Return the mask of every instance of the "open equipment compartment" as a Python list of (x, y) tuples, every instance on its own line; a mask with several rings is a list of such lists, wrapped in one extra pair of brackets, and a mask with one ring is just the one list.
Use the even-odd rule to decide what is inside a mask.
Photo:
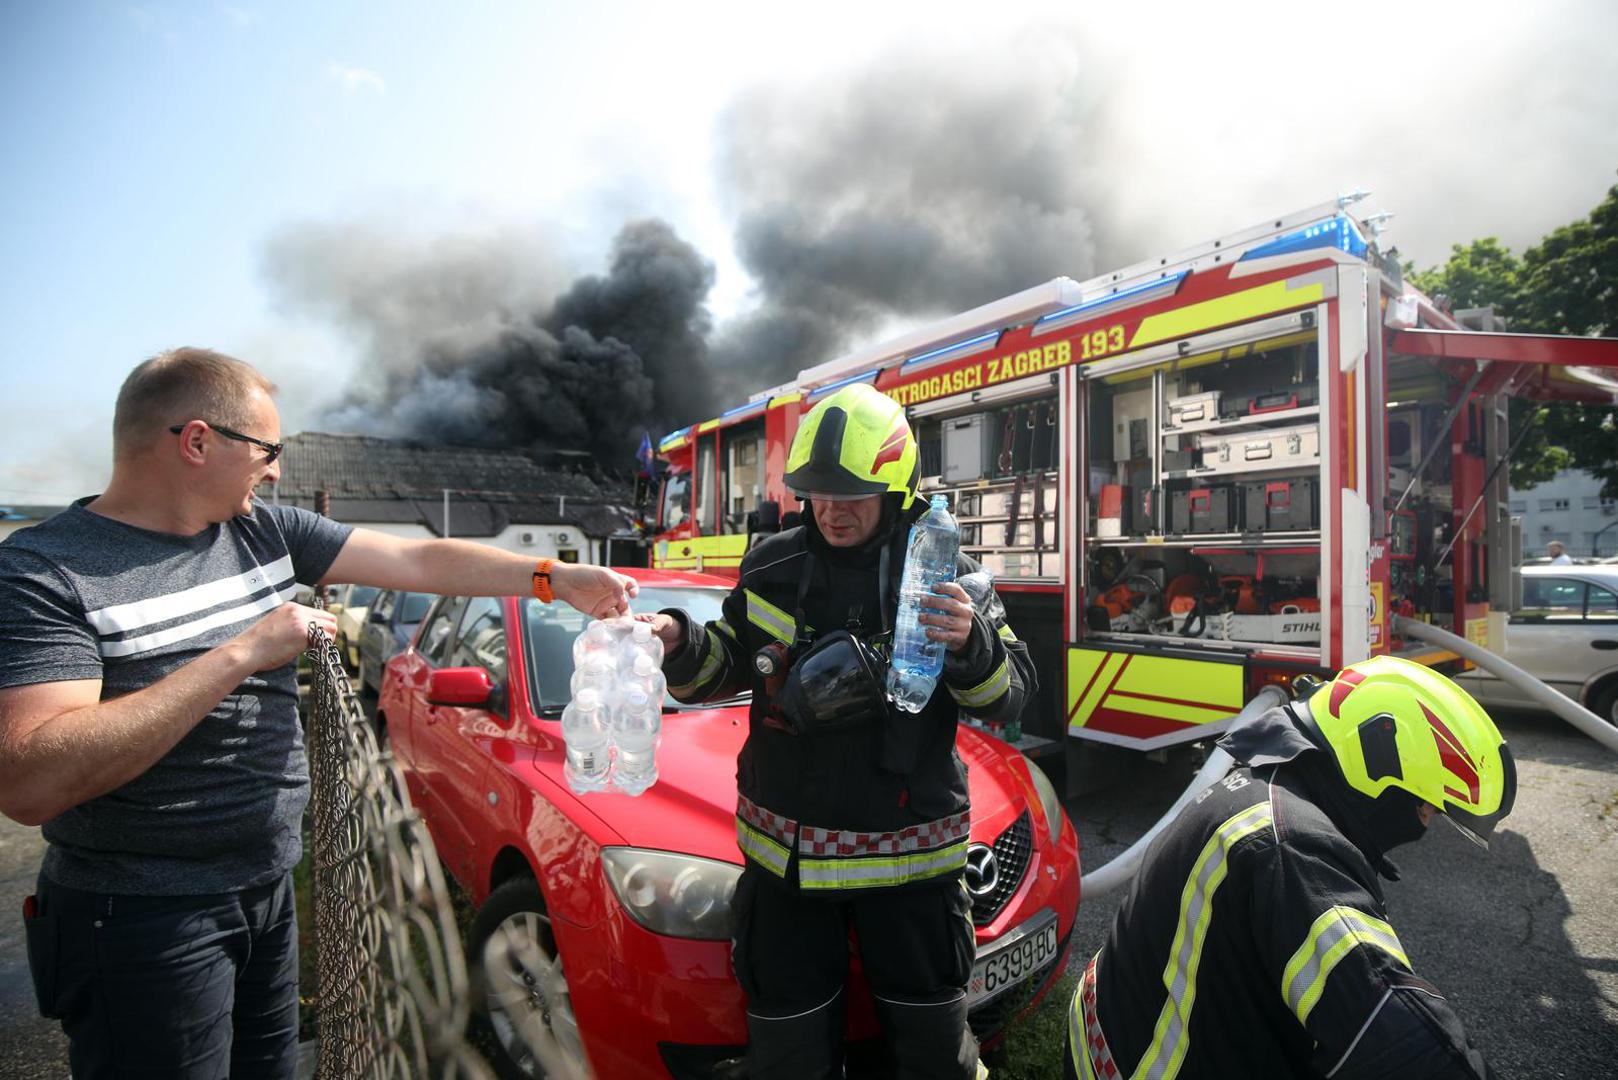
[(1321, 655), (1321, 451), (1320, 336), (1311, 317), (1280, 326), (1255, 323), (1246, 339), (1233, 344), (1227, 331), (1216, 347), (1191, 339), (1180, 357), (1148, 364), (1100, 363), (1085, 371), (1082, 383), (1089, 433), (1084, 449), (1087, 496), (1085, 623), (1088, 639), (1171, 643), (1178, 649), (1235, 651), (1319, 662)]

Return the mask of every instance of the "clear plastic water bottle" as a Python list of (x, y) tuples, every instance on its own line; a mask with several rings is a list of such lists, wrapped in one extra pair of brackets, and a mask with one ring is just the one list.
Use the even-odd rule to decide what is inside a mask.
[(662, 696), (652, 697), (639, 687), (631, 686), (626, 688), (616, 710), (613, 737), (616, 751), (611, 781), (619, 791), (631, 796), (639, 795), (655, 783), (658, 776), (656, 753), (661, 727)]
[[(636, 621), (632, 624), (629, 635), (628, 647), (636, 654), (643, 654), (649, 656), (654, 667), (660, 667), (664, 658), (664, 648), (662, 640), (654, 633), (649, 623)], [(628, 667), (632, 668), (635, 662), (633, 654), (629, 659)]]
[(921, 597), (931, 595), (934, 585), (954, 580), (959, 546), (959, 532), (944, 495), (933, 495), (929, 511), (911, 527), (901, 586), (892, 657), (887, 679), (888, 697), (904, 711), (918, 713), (930, 700), (943, 666), (944, 645), (927, 637), (928, 626), (918, 621), (920, 615), (932, 610), (921, 605)]
[(579, 794), (603, 790), (609, 782), (612, 746), (612, 728), (611, 709), (596, 689), (587, 687), (580, 690), (564, 709), (561, 724), (566, 751), (565, 776), (571, 788)]
[(594, 689), (602, 700), (611, 707), (618, 695), (618, 667), (617, 658), (613, 652), (602, 651), (587, 653), (582, 663), (575, 668), (570, 681), (570, 691), (575, 698), (584, 689)]
[(600, 620), (592, 620), (583, 632), (575, 638), (572, 651), (575, 668), (582, 667), (589, 655), (600, 652), (612, 653), (616, 651), (617, 637), (608, 623)]
[(623, 675), (620, 685), (624, 693), (639, 691), (652, 700), (661, 704), (666, 690), (666, 679), (659, 664), (650, 653), (639, 652), (633, 658), (630, 670)]

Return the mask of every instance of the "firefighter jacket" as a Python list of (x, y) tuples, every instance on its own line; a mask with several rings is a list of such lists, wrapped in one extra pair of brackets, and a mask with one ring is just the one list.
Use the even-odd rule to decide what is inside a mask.
[(1104, 944), (1083, 973), (1069, 1016), (1068, 1076), (1117, 1078), (1330, 1077), (1339, 1080), (1404, 1077), (1483, 1077), (1491, 1075), (1441, 993), (1414, 973), (1407, 951), (1389, 922), (1373, 863), (1322, 806), (1340, 806), (1323, 787), (1330, 773), (1298, 762), (1237, 769), (1196, 798), (1153, 844)]
[[(663, 665), (671, 693), (681, 701), (702, 703), (752, 689), (749, 734), (738, 760), (738, 842), (747, 860), (806, 893), (841, 895), (940, 880), (963, 869), (970, 825), (966, 773), (954, 746), (959, 711), (991, 722), (1016, 718), (1034, 681), (1026, 649), (1005, 623), (1003, 607), (992, 592), (977, 612), (968, 645), (959, 656), (947, 654), (939, 686), (921, 713), (907, 714), (885, 704), (864, 723), (838, 730), (795, 735), (770, 722), (771, 700), (753, 662), (756, 652), (773, 642), (792, 643), (796, 637), (799, 594), (807, 637), (853, 627), (861, 637), (881, 629), (880, 547), (890, 546), (889, 626), (894, 620), (908, 522), (901, 520), (864, 549), (835, 549), (825, 543), (811, 522), (759, 542), (743, 559), (738, 584), (723, 602), (723, 617), (702, 627), (671, 611), (685, 625), (684, 643)], [(960, 556), (958, 577), (979, 568), (971, 559)]]

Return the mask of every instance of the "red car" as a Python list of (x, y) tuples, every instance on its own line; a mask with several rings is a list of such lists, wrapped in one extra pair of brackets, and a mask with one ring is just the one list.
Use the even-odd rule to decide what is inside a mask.
[[(673, 1077), (683, 1080), (736, 1076), (746, 1040), (744, 1000), (730, 964), (728, 901), (742, 868), (734, 827), (736, 758), (747, 731), (746, 698), (698, 709), (667, 702), (656, 785), (636, 799), (616, 792), (576, 796), (565, 783), (559, 717), (569, 695), (572, 643), (586, 619), (568, 607), (527, 600), (445, 597), (426, 616), (413, 646), (388, 663), (377, 709), (382, 725), (446, 866), (478, 907), (466, 949), (479, 986), (517, 986), (530, 1016), (494, 1007), (489, 1016), (506, 1075), (546, 1075), (517, 1032), (536, 1029), (577, 1074), (604, 1078)], [(989, 1043), (1047, 990), (1062, 970), (1079, 900), (1078, 842), (1051, 785), (1038, 768), (1004, 743), (963, 725), (957, 749), (969, 768), (973, 843), (967, 861), (979, 953), (971, 987), (973, 1027)], [(698, 620), (715, 619), (731, 582), (698, 573), (637, 571), (640, 611), (683, 606)], [(533, 970), (509, 963), (481, 971), (482, 945), (501, 926), (519, 928), (547, 961)], [(856, 958), (849, 1018), (851, 1072), (878, 1047), (871, 1001), (859, 982)]]

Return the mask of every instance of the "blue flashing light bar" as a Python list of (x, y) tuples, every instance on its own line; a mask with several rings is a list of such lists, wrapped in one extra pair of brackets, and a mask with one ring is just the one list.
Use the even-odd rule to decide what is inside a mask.
[(748, 402), (725, 411), (717, 419), (722, 422), (741, 414), (752, 411), (762, 411), (767, 405), (768, 401), (760, 401), (756, 402)]
[(845, 386), (862, 382), (874, 382), (878, 374), (877, 369), (868, 372), (848, 377), (809, 391), (805, 398), (809, 400), (814, 400)]
[(1044, 316), (1036, 322), (1035, 329), (1053, 321), (1067, 319), (1075, 314), (1107, 306), (1137, 295), (1155, 290), (1172, 291), (1190, 271), (1181, 271), (1174, 274), (1089, 300)]
[(1339, 215), (1327, 221), (1314, 224), (1287, 234), (1244, 253), (1239, 261), (1293, 253), (1325, 247), (1331, 247), (1364, 259), (1369, 246), (1352, 219)]
[(947, 345), (907, 359), (900, 366), (901, 371), (911, 370), (915, 367), (942, 360), (954, 354), (997, 341), (1002, 331), (994, 330), (966, 340)]

